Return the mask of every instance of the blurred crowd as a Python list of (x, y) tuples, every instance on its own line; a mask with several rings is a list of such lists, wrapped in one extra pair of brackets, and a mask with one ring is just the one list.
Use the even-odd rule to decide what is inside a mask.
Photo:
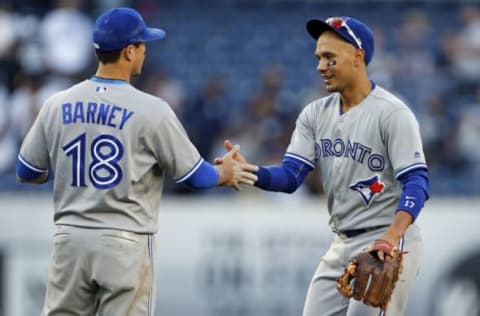
[[(223, 154), (223, 140), (227, 138), (241, 145), (242, 150), (252, 163), (261, 164), (279, 163), (282, 159), (298, 114), (305, 105), (326, 94), (315, 68), (314, 42), (305, 31), (305, 22), (312, 17), (325, 18), (332, 15), (351, 15), (364, 20), (373, 27), (376, 39), (375, 55), (369, 69), (372, 80), (398, 94), (414, 111), (419, 121), (431, 175), (433, 194), (470, 195), (480, 194), (480, 6), (460, 3), (376, 3), (376, 8), (339, 1), (327, 4), (313, 1), (240, 1), (214, 2), (208, 5), (201, 1), (182, 2), (101, 0), (20, 1), (2, 1), (0, 8), (0, 191), (23, 190), (39, 190), (33, 186), (18, 186), (15, 181), (14, 172), (19, 145), (48, 96), (92, 75), (97, 67), (90, 35), (95, 17), (106, 8), (123, 5), (132, 6), (141, 11), (149, 24), (167, 29), (167, 40), (149, 46), (144, 73), (133, 81), (134, 86), (167, 100), (176, 112), (199, 151), (208, 160)], [(313, 194), (322, 194), (322, 186), (317, 174), (311, 172), (302, 191)], [(167, 193), (188, 193), (184, 187), (168, 184)]]

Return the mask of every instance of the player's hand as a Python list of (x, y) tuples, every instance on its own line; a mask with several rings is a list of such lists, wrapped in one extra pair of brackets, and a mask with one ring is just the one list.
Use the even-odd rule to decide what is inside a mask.
[[(244, 156), (239, 152), (237, 152), (233, 157), (235, 160), (241, 163), (248, 163)], [(231, 142), (231, 141), (227, 139), (227, 140), (224, 141), (224, 146), (227, 151), (231, 151), (232, 150), (234, 146)], [(218, 165), (223, 163), (223, 158), (217, 157), (216, 159), (215, 157), (214, 164), (217, 165)]]
[[(391, 245), (399, 245), (402, 237), (406, 230), (413, 220), (410, 214), (406, 211), (401, 210), (396, 212), (395, 216), (391, 224), (379, 239), (384, 241)], [(382, 251), (383, 249), (378, 249), (377, 256), (382, 262), (386, 260), (385, 256), (391, 256), (388, 250), (392, 250), (387, 247), (386, 251)]]
[(225, 156), (221, 158), (223, 163), (215, 165), (219, 173), (218, 185), (230, 186), (236, 189), (236, 190), (240, 190), (240, 183), (252, 185), (257, 181), (257, 176), (252, 173), (258, 171), (258, 166), (253, 165), (246, 163), (238, 162), (234, 157), (239, 154), (240, 146), (236, 144)]
[(386, 256), (388, 256), (392, 258), (396, 256), (399, 251), (397, 247), (393, 246), (393, 244), (386, 240), (382, 239), (378, 239), (369, 247), (369, 251), (374, 252), (376, 256), (381, 262), (385, 262), (386, 258)]

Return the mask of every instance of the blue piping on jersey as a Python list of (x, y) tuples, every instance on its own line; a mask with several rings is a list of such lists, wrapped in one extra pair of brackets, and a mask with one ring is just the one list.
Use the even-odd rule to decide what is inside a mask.
[(415, 163), (413, 164), (403, 168), (396, 172), (395, 177), (398, 179), (406, 173), (416, 169), (423, 169), (428, 170), (428, 168), (426, 164), (424, 163)]
[(150, 285), (148, 291), (147, 313), (148, 316), (152, 316), (152, 307), (153, 303), (152, 296), (153, 288), (155, 280), (154, 279), (154, 267), (153, 252), (153, 248), (152, 235), (148, 235), (148, 244), (147, 242), (149, 260), (151, 271)]
[(26, 180), (31, 180), (37, 178), (43, 174), (43, 172), (38, 172), (33, 170), (29, 168), (19, 160), (17, 162), (16, 171), (16, 175), (20, 178)]
[(28, 162), (19, 154), (18, 156), (18, 160), (24, 165), (33, 171), (41, 173), (48, 171), (48, 169), (47, 168), (43, 168), (37, 167), (32, 164)]
[(200, 166), (203, 161), (204, 161), (203, 158), (200, 158), (197, 162), (186, 174), (179, 178), (174, 180), (176, 183), (180, 183), (184, 181), (190, 177)]
[(285, 157), (290, 157), (299, 160), (304, 163), (308, 165), (313, 169), (315, 168), (315, 164), (306, 158), (296, 154), (289, 152), (288, 151), (285, 155)]
[(95, 76), (94, 76), (89, 79), (92, 81), (102, 83), (117, 84), (115, 85), (129, 84), (129, 82), (124, 80), (118, 79), (113, 79), (103, 78)]
[(201, 163), (196, 167), (195, 166), (193, 172), (189, 172), (190, 176), (187, 177), (183, 183), (189, 187), (193, 189), (205, 189), (213, 187), (217, 185), (219, 176), (217, 169), (209, 163), (201, 159)]
[(20, 178), (26, 180), (31, 180), (37, 178), (49, 170), (36, 167), (29, 163), (20, 155), (18, 155), (18, 159), (16, 169), (16, 175)]

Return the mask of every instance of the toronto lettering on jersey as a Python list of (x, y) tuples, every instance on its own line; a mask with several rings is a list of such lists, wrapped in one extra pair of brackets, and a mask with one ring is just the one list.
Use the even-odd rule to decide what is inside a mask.
[(350, 158), (360, 163), (364, 163), (365, 160), (368, 164), (368, 168), (373, 171), (383, 171), (385, 164), (385, 160), (383, 156), (379, 154), (372, 153), (372, 149), (360, 143), (356, 142), (351, 142), (349, 139), (345, 144), (344, 140), (338, 138), (333, 141), (330, 139), (321, 139), (317, 147), (319, 157), (327, 157), (331, 156), (340, 157)]
[(105, 125), (122, 130), (125, 124), (132, 116), (134, 112), (115, 105), (111, 105), (102, 103), (98, 104), (95, 102), (85, 102), (78, 101), (74, 103), (66, 103), (62, 104), (62, 112), (63, 124), (78, 123), (84, 123)]

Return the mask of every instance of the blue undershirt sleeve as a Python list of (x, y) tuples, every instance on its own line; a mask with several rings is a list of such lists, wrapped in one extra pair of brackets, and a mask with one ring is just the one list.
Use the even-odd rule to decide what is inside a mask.
[(203, 160), (200, 165), (187, 179), (183, 181), (184, 184), (193, 189), (205, 189), (213, 187), (217, 185), (219, 175), (217, 169), (211, 164)]
[(258, 178), (254, 185), (259, 188), (268, 191), (291, 193), (295, 192), (298, 187), (302, 184), (306, 176), (313, 168), (309, 165), (295, 158), (289, 156), (284, 158), (281, 165), (265, 166), (260, 167), (256, 174)]
[(397, 179), (403, 184), (403, 190), (397, 207), (397, 211), (405, 211), (409, 213), (415, 221), (424, 205), (425, 201), (429, 199), (429, 179), (427, 170), (423, 168), (418, 168), (420, 169), (415, 169), (403, 175)]

